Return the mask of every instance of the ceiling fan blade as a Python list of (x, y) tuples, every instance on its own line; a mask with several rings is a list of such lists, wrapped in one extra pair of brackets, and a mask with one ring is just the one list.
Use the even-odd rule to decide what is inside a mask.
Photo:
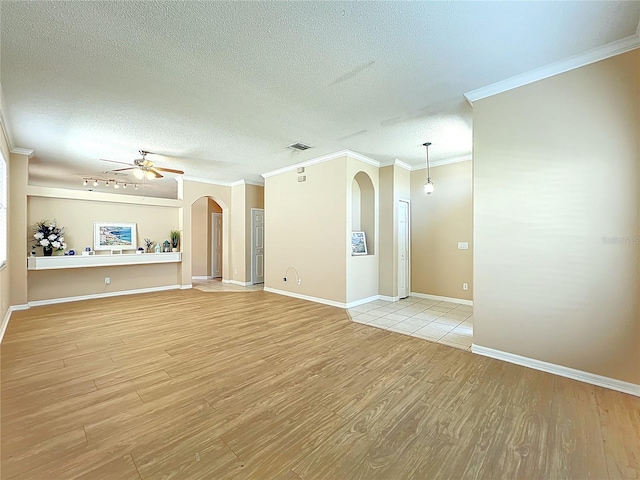
[(161, 167), (154, 167), (155, 170), (159, 170), (159, 171), (177, 174), (184, 174), (184, 172), (180, 170), (172, 169)]
[(130, 163), (124, 162), (116, 161), (105, 159), (98, 159), (101, 161), (126, 165), (131, 165)]
[(122, 171), (129, 170), (137, 168), (132, 166), (133, 167), (122, 168), (110, 170), (113, 172), (117, 172)]
[(153, 168), (149, 168), (148, 171), (149, 172), (151, 172), (155, 177), (156, 178), (163, 178), (163, 174), (162, 176), (158, 171)]
[(155, 163), (149, 160), (144, 159), (140, 159), (141, 161), (140, 163), (142, 166), (152, 168), (154, 164)]

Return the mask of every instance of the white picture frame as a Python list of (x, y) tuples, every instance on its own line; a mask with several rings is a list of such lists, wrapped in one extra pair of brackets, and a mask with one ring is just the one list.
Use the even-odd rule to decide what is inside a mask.
[(363, 255), (367, 255), (366, 235), (364, 231), (353, 231), (351, 237), (351, 255), (354, 256)]
[(136, 223), (112, 222), (94, 222), (94, 251), (101, 251), (126, 250), (137, 250), (137, 232)]

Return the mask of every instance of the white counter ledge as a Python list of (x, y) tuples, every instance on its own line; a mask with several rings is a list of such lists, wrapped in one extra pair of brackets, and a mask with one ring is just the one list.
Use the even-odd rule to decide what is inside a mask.
[(117, 266), (128, 265), (141, 265), (163, 263), (177, 263), (182, 261), (181, 252), (167, 252), (169, 253), (117, 254), (101, 254), (83, 256), (81, 255), (60, 255), (47, 257), (43, 256), (27, 257), (27, 264), (28, 270), (40, 270), (61, 269), (76, 268)]

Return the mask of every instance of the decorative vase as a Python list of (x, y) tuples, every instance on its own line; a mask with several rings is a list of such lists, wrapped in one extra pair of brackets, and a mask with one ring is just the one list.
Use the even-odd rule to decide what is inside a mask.
[(174, 246), (171, 250), (173, 251), (171, 252), (175, 252), (174, 253), (178, 251), (179, 250), (175, 247)]
[(43, 247), (43, 250), (44, 256), (52, 256), (53, 251), (52, 247)]

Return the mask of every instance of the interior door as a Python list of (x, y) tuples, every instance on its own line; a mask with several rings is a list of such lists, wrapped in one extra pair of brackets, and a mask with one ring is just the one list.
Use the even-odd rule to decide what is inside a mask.
[(212, 278), (218, 278), (222, 277), (222, 214), (218, 213), (213, 213), (212, 216)]
[(264, 209), (252, 209), (252, 283), (255, 284), (264, 282)]
[(409, 202), (400, 200), (399, 202), (398, 215), (398, 294), (399, 298), (404, 298), (408, 297), (410, 292), (409, 279)]

